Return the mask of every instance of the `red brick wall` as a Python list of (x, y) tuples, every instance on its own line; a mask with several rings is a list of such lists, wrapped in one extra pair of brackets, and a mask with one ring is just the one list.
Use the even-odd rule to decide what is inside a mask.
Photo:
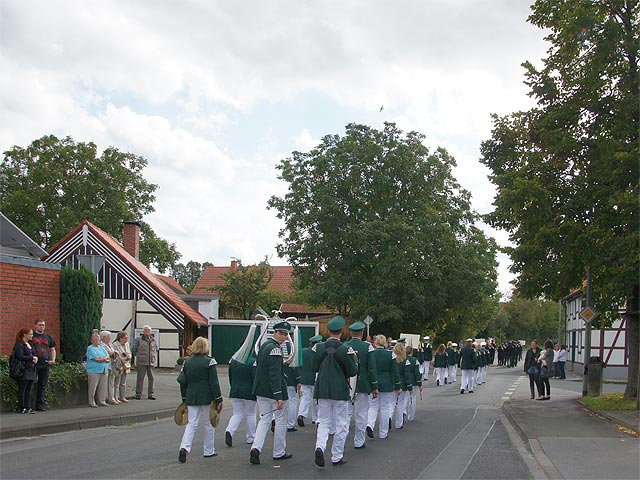
[(43, 318), (47, 323), (45, 331), (54, 337), (57, 345), (57, 351), (60, 352), (60, 270), (55, 270), (15, 264), (0, 262), (0, 354), (9, 355), (15, 343), (15, 337), (19, 329), (23, 327), (35, 328), (34, 319)]

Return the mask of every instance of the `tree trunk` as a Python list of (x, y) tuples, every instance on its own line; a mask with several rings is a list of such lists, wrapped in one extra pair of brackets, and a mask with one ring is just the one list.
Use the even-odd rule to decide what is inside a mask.
[(640, 291), (637, 285), (634, 289), (633, 297), (627, 303), (626, 311), (624, 315), (627, 327), (626, 338), (628, 348), (629, 356), (628, 375), (624, 398), (631, 399), (638, 399), (639, 377), (640, 343), (639, 300)]

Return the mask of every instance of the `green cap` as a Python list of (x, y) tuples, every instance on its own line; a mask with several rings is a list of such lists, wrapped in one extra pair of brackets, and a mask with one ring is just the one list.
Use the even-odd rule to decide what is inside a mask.
[(349, 326), (349, 330), (356, 331), (362, 331), (365, 329), (366, 325), (362, 322), (359, 321), (354, 323)]
[(310, 338), (309, 337), (309, 342), (314, 343), (322, 342), (323, 340), (323, 339), (322, 335), (316, 335)]
[(333, 318), (327, 323), (327, 327), (329, 331), (336, 332), (341, 331), (344, 327), (346, 323), (346, 322), (344, 318), (340, 316), (337, 316)]
[(289, 332), (291, 328), (291, 325), (286, 321), (282, 321), (277, 323), (273, 326), (274, 331), (284, 331)]

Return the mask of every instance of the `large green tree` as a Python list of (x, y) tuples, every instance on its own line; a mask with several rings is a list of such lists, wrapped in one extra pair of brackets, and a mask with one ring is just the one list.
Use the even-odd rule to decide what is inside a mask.
[[(95, 143), (75, 142), (70, 136), (60, 140), (51, 134), (33, 141), (27, 148), (16, 146), (4, 152), (0, 177), (0, 210), (44, 249), (48, 249), (82, 221), (86, 219), (117, 238), (122, 239), (123, 221), (139, 221), (144, 215), (154, 211), (153, 204), (157, 187), (143, 179), (143, 171), (148, 162), (145, 158), (110, 147), (99, 155)], [(180, 258), (175, 246), (158, 237), (147, 223), (141, 222), (140, 260), (148, 266), (153, 265), (162, 273)]]
[(638, 78), (639, 16), (638, 0), (593, 0), (589, 1), (539, 0), (533, 6), (529, 21), (549, 33), (546, 38), (550, 46), (541, 68), (525, 63), (527, 84), (537, 104), (532, 110), (495, 118), (492, 138), (482, 144), (482, 162), (491, 169), (491, 179), (498, 189), (494, 211), (486, 217), (495, 226), (509, 231), (514, 246), (510, 251), (519, 295), (534, 298), (538, 296), (554, 299), (565, 297), (571, 288), (580, 288), (590, 268), (593, 273), (593, 300), (605, 323), (617, 317), (619, 307), (626, 306), (630, 363), (626, 396), (637, 396), (638, 375), (639, 215), (638, 205), (640, 106)]
[(234, 309), (239, 311), (243, 319), (251, 319), (255, 313), (261, 301), (267, 300), (272, 301), (271, 295), (267, 293), (268, 286), (273, 276), (273, 272), (266, 258), (257, 265), (244, 266), (238, 258), (236, 268), (232, 268), (229, 272), (221, 274), (221, 278), (225, 281), (223, 285), (215, 289), (220, 296), (225, 312), (230, 308)]
[(423, 144), (424, 136), (416, 132), (404, 133), (392, 123), (386, 123), (383, 131), (356, 124), (347, 124), (345, 136), (326, 135), (318, 146), (306, 153), (296, 151), (278, 164), (279, 178), (288, 183), (288, 191), (283, 197), (273, 196), (268, 204), (286, 224), (279, 234), (283, 241), (277, 246), (278, 254), (289, 259), (311, 303), (335, 308), (342, 314), (361, 318), (368, 314), (376, 320), (375, 331), (396, 335), (401, 330), (418, 332), (427, 327), (435, 330), (455, 318), (463, 322), (473, 319), (474, 309), (496, 292), (495, 243), (486, 237), (474, 224), (476, 216), (470, 207), (469, 193), (460, 187), (450, 172), (456, 161), (442, 148), (432, 152)]

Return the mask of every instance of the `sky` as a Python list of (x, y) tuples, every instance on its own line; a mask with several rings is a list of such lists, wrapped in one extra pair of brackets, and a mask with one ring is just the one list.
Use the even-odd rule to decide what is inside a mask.
[[(147, 158), (144, 178), (157, 185), (155, 211), (144, 218), (159, 236), (176, 245), (183, 263), (208, 261), (221, 267), (237, 257), (246, 265), (268, 258), (272, 265), (287, 265), (275, 252), (282, 223), (266, 205), (272, 195), (284, 196), (288, 186), (277, 178), (276, 165), (295, 150), (309, 151), (327, 134), (343, 135), (347, 124), (355, 122), (382, 129), (384, 122), (395, 122), (401, 130), (423, 132), (428, 148), (445, 147), (456, 160), (455, 177), (472, 195), (472, 206), (480, 215), (491, 211), (496, 190), (487, 177), (489, 170), (480, 163), (480, 144), (491, 137), (491, 114), (503, 115), (533, 107), (524, 79), (524, 60), (539, 66), (548, 46), (543, 40), (545, 32), (525, 22), (530, 12), (529, 0), (236, 0), (22, 1), (0, 0), (0, 146), (3, 152), (15, 145), (25, 147), (42, 135), (70, 136), (77, 142), (94, 142), (101, 150), (109, 146)], [(508, 257), (499, 254), (499, 290), (505, 296), (511, 291)], [(479, 226), (500, 245), (508, 245), (508, 234), (483, 224)]]

